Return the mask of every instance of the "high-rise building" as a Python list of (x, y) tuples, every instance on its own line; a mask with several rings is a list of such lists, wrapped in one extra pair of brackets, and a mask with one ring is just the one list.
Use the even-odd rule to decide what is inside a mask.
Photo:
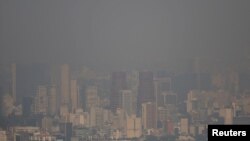
[(189, 134), (189, 123), (188, 118), (181, 118), (180, 121), (180, 132), (181, 134), (185, 134), (185, 135)]
[(70, 69), (68, 64), (63, 64), (61, 67), (61, 105), (67, 105), (69, 109), (70, 100), (69, 102), (70, 98), (70, 81), (69, 83), (70, 79)]
[(100, 99), (99, 99), (97, 87), (93, 86), (89, 86), (86, 90), (85, 95), (86, 93), (86, 110), (87, 110), (89, 111), (91, 107), (98, 107), (100, 104)]
[(121, 99), (122, 107), (120, 107), (124, 110), (125, 114), (127, 114), (129, 116), (133, 114), (135, 114), (135, 107), (136, 107), (134, 103), (134, 100), (135, 98), (131, 90), (122, 90), (120, 91)]
[(73, 130), (72, 123), (66, 122), (65, 123), (61, 123), (60, 126), (61, 133), (64, 133), (64, 139), (62, 140), (69, 141), (70, 141), (73, 133), (72, 134)]
[(171, 89), (171, 79), (170, 77), (166, 77), (160, 78), (161, 77), (158, 77), (154, 78), (154, 93), (157, 106), (164, 106), (164, 98), (162, 94), (164, 92), (169, 91), (170, 93)]
[(157, 127), (157, 120), (156, 111), (156, 107), (155, 103), (151, 102), (145, 102), (147, 103), (142, 103), (142, 121), (143, 129), (156, 129)]
[(120, 96), (119, 92), (121, 91), (119, 90), (123, 90), (127, 89), (127, 83), (126, 72), (113, 72), (112, 75), (111, 93), (110, 100), (110, 106), (112, 111), (115, 112), (117, 108), (121, 108)]
[(157, 120), (160, 121), (160, 122), (164, 128), (164, 124), (165, 125), (168, 118), (168, 112), (167, 108), (163, 107), (158, 107), (157, 111), (158, 109), (157, 114)]
[(25, 97), (33, 97), (36, 92), (38, 86), (41, 85), (45, 85), (49, 83), (50, 79), (49, 70), (49, 66), (44, 64), (17, 64), (16, 67), (16, 103), (19, 104), (22, 102), (22, 98)]
[(131, 71), (127, 73), (127, 77), (128, 89), (132, 90), (135, 95), (137, 95), (138, 91), (139, 79), (139, 72), (134, 70)]
[(190, 113), (193, 111), (197, 110), (198, 105), (197, 107), (197, 101), (199, 93), (199, 91), (198, 91), (193, 90), (189, 92), (187, 98), (187, 103), (186, 101), (187, 107), (187, 112)]
[(16, 64), (11, 64), (11, 91), (12, 97), (14, 101), (15, 104), (16, 100)]
[(240, 73), (238, 76), (238, 88), (241, 93), (248, 91), (249, 91), (250, 87), (250, 75), (246, 73)]
[(47, 114), (48, 108), (48, 99), (47, 90), (46, 86), (40, 85), (39, 87), (38, 85), (37, 93), (35, 99), (35, 113), (38, 114)]
[(31, 108), (32, 110), (32, 98), (30, 97), (23, 97), (22, 100), (22, 113), (24, 117), (29, 117), (31, 115), (32, 111)]
[(57, 106), (58, 108), (57, 101), (57, 94), (56, 87), (57, 86), (53, 85), (49, 88), (49, 92), (48, 97), (49, 99), (48, 100), (49, 104), (48, 102), (49, 106), (49, 109), (48, 110), (50, 115), (55, 115), (56, 114), (58, 110), (56, 109), (58, 109)]
[(127, 117), (126, 124), (126, 132), (127, 138), (136, 138), (141, 137), (142, 133), (142, 129), (141, 118), (139, 118), (134, 115)]
[(79, 109), (79, 98), (80, 100), (79, 95), (79, 90), (77, 82), (77, 80), (71, 80), (70, 83), (70, 96), (71, 100), (70, 98), (71, 102), (71, 111), (75, 111), (78, 107)]
[(139, 72), (139, 85), (137, 99), (137, 114), (140, 115), (141, 111), (140, 112), (141, 108), (142, 103), (149, 102), (153, 102), (155, 101), (154, 90), (153, 77), (153, 73), (148, 71), (142, 71), (144, 72)]
[(89, 124), (90, 122), (90, 127), (94, 127), (98, 126), (99, 127), (103, 126), (104, 121), (103, 114), (103, 109), (99, 107), (91, 107), (90, 112), (90, 120)]

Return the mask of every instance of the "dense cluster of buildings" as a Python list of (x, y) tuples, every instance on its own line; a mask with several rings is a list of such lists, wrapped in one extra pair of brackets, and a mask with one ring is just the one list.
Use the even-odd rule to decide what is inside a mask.
[(153, 136), (157, 139), (164, 137), (174, 137), (174, 140), (205, 140), (207, 128), (207, 124), (245, 124), (250, 122), (250, 75), (237, 72), (219, 73), (195, 72), (174, 74), (166, 71), (118, 71), (111, 73), (99, 73), (84, 67), (80, 68), (72, 67), (68, 64), (56, 66), (38, 65), (19, 65), (14, 64), (1, 67), (0, 73), (2, 79), (0, 84), (1, 102), (1, 121), (0, 140), (3, 141), (72, 141), (95, 140), (147, 140), (147, 137)]

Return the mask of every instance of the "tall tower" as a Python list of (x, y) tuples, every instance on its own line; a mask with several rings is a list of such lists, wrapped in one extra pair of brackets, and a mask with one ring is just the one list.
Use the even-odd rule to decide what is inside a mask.
[(71, 80), (70, 83), (70, 96), (71, 100), (70, 98), (71, 102), (71, 111), (75, 111), (79, 106), (79, 98), (80, 100), (79, 95), (79, 89), (77, 84), (77, 80), (73, 79), (75, 80)]
[(153, 102), (155, 101), (154, 90), (153, 77), (153, 73), (148, 71), (142, 71), (144, 72), (139, 72), (139, 85), (137, 99), (137, 114), (140, 115), (141, 111), (141, 107), (142, 103), (147, 102)]
[(126, 72), (113, 72), (112, 75), (112, 81), (111, 90), (110, 105), (111, 109), (113, 112), (116, 111), (117, 108), (121, 108), (121, 103), (120, 98), (121, 100), (120, 90), (124, 90), (127, 89), (127, 83)]
[(88, 86), (90, 87), (87, 87), (85, 94), (86, 92), (86, 103), (85, 101), (86, 105), (86, 110), (88, 111), (93, 107), (99, 107), (100, 103), (100, 100), (98, 96), (98, 92), (97, 87), (93, 86)]
[(16, 64), (11, 64), (11, 91), (12, 97), (14, 101), (15, 104), (16, 100)]
[(61, 67), (61, 105), (63, 105), (67, 107), (69, 107), (70, 101), (69, 102), (70, 98), (70, 81), (69, 83), (70, 74), (69, 65), (67, 64), (63, 64)]
[(130, 115), (135, 114), (135, 111), (134, 98), (133, 94), (131, 90), (122, 90), (120, 91), (121, 99), (122, 107), (121, 107), (125, 112), (128, 116), (132, 116)]
[(55, 115), (57, 112), (57, 96), (56, 87), (57, 86), (53, 85), (49, 88), (49, 96), (48, 94), (49, 101), (48, 99), (49, 105), (49, 109), (48, 110), (50, 115)]
[(35, 113), (38, 114), (47, 114), (48, 108), (48, 99), (47, 90), (46, 86), (40, 85), (39, 85), (37, 89), (37, 93), (35, 99)]

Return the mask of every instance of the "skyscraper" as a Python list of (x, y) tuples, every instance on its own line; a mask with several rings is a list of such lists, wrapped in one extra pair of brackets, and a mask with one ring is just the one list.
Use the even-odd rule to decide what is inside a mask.
[(46, 85), (48, 84), (50, 79), (49, 74), (49, 66), (45, 64), (35, 63), (33, 64), (17, 64), (16, 67), (16, 103), (18, 104), (22, 103), (22, 98), (25, 97), (33, 97), (36, 92), (38, 86), (41, 85)]
[(12, 97), (14, 101), (15, 104), (16, 100), (16, 64), (11, 64), (11, 91)]
[(145, 102), (147, 103), (142, 103), (142, 124), (144, 129), (155, 129), (157, 127), (157, 123), (156, 108), (155, 103), (151, 102)]
[(35, 113), (38, 114), (47, 114), (48, 108), (48, 101), (47, 88), (45, 86), (41, 85), (39, 85), (37, 89), (37, 93), (35, 99)]
[(93, 86), (89, 86), (89, 88), (88, 86), (85, 93), (86, 95), (86, 110), (88, 111), (93, 107), (99, 107), (100, 103), (100, 100), (98, 96), (98, 92), (97, 87)]
[(71, 102), (71, 111), (75, 111), (78, 107), (79, 109), (79, 91), (77, 83), (77, 80), (71, 80), (70, 83), (70, 96), (71, 100), (70, 98)]
[(127, 89), (127, 83), (126, 76), (126, 72), (113, 72), (112, 75), (111, 93), (110, 100), (110, 105), (111, 109), (113, 112), (116, 111), (117, 108), (121, 108), (121, 100), (120, 102), (121, 97), (119, 96), (121, 96), (119, 92), (121, 91), (119, 90), (123, 90)]
[[(70, 104), (70, 93), (69, 95), (70, 91), (70, 81), (69, 83), (70, 76), (70, 72), (69, 65), (67, 64), (63, 64), (61, 67), (61, 105), (68, 105)], [(68, 107), (70, 106), (66, 106)]]
[(142, 131), (141, 118), (139, 118), (134, 115), (133, 115), (129, 117), (128, 117), (126, 121), (126, 132), (127, 138), (137, 138), (141, 136), (142, 135)]
[(49, 100), (48, 99), (49, 105), (49, 109), (48, 110), (50, 115), (55, 115), (57, 111), (57, 96), (56, 87), (57, 86), (53, 85), (49, 88), (49, 92), (48, 96)]
[(122, 90), (120, 91), (121, 99), (122, 107), (121, 107), (128, 116), (133, 115), (131, 114), (135, 114), (135, 112), (134, 98), (133, 94), (131, 90)]
[(31, 108), (32, 104), (32, 100), (34, 100), (30, 97), (23, 97), (22, 100), (22, 115), (25, 117), (29, 117), (31, 115), (32, 111), (31, 109), (33, 108)]
[(141, 108), (141, 104), (147, 102), (153, 102), (155, 101), (154, 90), (153, 77), (153, 73), (148, 71), (142, 71), (144, 72), (139, 72), (139, 85), (137, 99), (137, 114), (140, 115), (141, 111), (140, 113)]

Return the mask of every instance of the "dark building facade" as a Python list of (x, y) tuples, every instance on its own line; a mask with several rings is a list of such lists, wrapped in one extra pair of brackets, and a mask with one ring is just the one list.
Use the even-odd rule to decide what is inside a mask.
[(127, 89), (127, 83), (126, 72), (114, 72), (112, 73), (111, 84), (111, 88), (110, 103), (110, 107), (113, 112), (118, 108), (121, 108), (121, 100), (120, 102), (121, 97), (119, 92), (121, 91), (119, 90), (123, 90)]
[(139, 72), (139, 83), (137, 99), (137, 114), (140, 115), (141, 111), (141, 104), (145, 102), (154, 102), (155, 100), (154, 90), (153, 77), (153, 72), (147, 71), (142, 71), (144, 72)]
[(36, 90), (38, 85), (44, 85), (49, 83), (50, 81), (50, 70), (48, 65), (42, 64), (17, 64), (16, 77), (16, 85), (17, 99), (17, 103), (22, 103), (22, 98), (25, 97), (33, 96), (36, 94)]
[(32, 113), (31, 109), (32, 105), (32, 103), (33, 99), (30, 97), (23, 97), (22, 100), (22, 104), (23, 116), (25, 117), (29, 117)]

